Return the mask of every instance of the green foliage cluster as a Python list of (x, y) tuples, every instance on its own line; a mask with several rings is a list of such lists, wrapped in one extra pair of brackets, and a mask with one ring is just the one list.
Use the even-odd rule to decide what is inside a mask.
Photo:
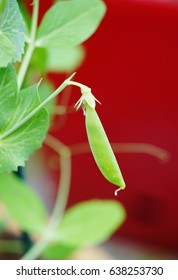
[[(94, 200), (76, 205), (64, 212), (67, 201), (67, 186), (69, 182), (61, 179), (60, 191), (66, 188), (66, 192), (62, 196), (59, 192), (53, 212), (49, 215), (43, 202), (28, 184), (16, 177), (12, 172), (17, 170), (19, 166), (24, 166), (30, 155), (40, 148), (46, 136), (50, 124), (49, 115), (54, 112), (54, 98), (66, 87), (72, 83), (73, 74), (67, 79), (54, 91), (50, 92), (53, 87), (47, 79), (46, 73), (51, 71), (61, 73), (72, 73), (82, 62), (85, 54), (84, 48), (80, 45), (94, 33), (104, 16), (106, 8), (102, 0), (80, 0), (58, 1), (47, 11), (38, 27), (39, 0), (34, 0), (32, 19), (30, 19), (23, 2), (14, 0), (0, 0), (0, 7), (0, 174), (0, 198), (8, 212), (8, 219), (5, 217), (0, 219), (0, 230), (5, 229), (9, 219), (14, 221), (21, 230), (25, 231), (32, 236), (40, 236), (23, 259), (37, 258), (41, 255), (47, 258), (66, 258), (75, 250), (81, 247), (99, 243), (105, 241), (123, 222), (125, 218), (125, 211), (121, 204), (113, 201)], [(125, 184), (111, 148), (105, 149), (106, 153), (98, 155), (97, 147), (90, 146), (97, 164), (104, 176), (112, 183), (124, 188)], [(70, 152), (68, 148), (53, 138), (49, 144), (59, 155), (61, 160), (61, 171), (64, 165), (70, 167)], [(87, 115), (87, 100), (95, 101), (94, 95), (86, 95), (82, 92), (84, 99), (80, 102), (84, 105)], [(97, 135), (90, 123), (89, 132), (89, 140), (96, 139)], [(108, 162), (108, 151), (112, 158), (108, 165), (110, 169), (104, 168), (104, 163)], [(104, 145), (108, 147), (109, 143), (108, 139), (104, 138)], [(88, 115), (87, 119), (94, 122), (94, 118)], [(43, 75), (45, 82), (41, 84), (40, 79)], [(39, 77), (38, 83), (34, 82), (34, 77)], [(82, 89), (88, 87), (75, 83)], [(102, 125), (99, 121), (102, 132), (104, 132)], [(95, 106), (91, 108), (95, 113)]]

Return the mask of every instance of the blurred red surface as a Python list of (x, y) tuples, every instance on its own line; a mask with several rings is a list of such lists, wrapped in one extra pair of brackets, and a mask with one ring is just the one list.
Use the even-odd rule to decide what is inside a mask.
[[(91, 154), (78, 155), (73, 158), (72, 183), (69, 205), (92, 198), (115, 199), (123, 203), (127, 212), (127, 219), (125, 223), (116, 235), (126, 237), (132, 240), (154, 245), (172, 250), (178, 250), (178, 209), (177, 205), (178, 185), (177, 169), (178, 165), (178, 131), (177, 127), (178, 115), (177, 105), (178, 83), (178, 4), (174, 1), (145, 1), (105, 0), (108, 10), (105, 18), (97, 31), (85, 44), (87, 55), (84, 63), (77, 72), (75, 79), (91, 87), (95, 96), (101, 101), (102, 106), (97, 105), (97, 110), (111, 142), (131, 142), (135, 143), (140, 142), (152, 144), (164, 149), (170, 153), (170, 160), (163, 163), (156, 158), (147, 154), (132, 153), (128, 154), (121, 153), (116, 155), (127, 185), (126, 189), (115, 198), (114, 193), (115, 187), (106, 182), (96, 167)], [(59, 131), (57, 121), (52, 133), (65, 143), (70, 145), (87, 141), (82, 110), (74, 114), (70, 114), (64, 124)], [(50, 75), (56, 86), (63, 80), (64, 76)], [(77, 101), (80, 94), (76, 93), (71, 95), (71, 104)]]

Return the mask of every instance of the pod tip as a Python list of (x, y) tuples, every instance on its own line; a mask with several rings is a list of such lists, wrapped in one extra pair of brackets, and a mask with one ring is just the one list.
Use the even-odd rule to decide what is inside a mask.
[(120, 190), (124, 190), (126, 186), (125, 182), (123, 182), (122, 187), (119, 188), (115, 190), (114, 195), (117, 196), (117, 195)]

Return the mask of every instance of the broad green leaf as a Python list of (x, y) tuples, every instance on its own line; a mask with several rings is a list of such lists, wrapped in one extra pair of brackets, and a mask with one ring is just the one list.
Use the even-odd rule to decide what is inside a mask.
[[(2, 40), (7, 40), (6, 41), (7, 43), (8, 53), (5, 47), (4, 49), (4, 41), (1, 44), (1, 40), (0, 43), (0, 58), (4, 56), (6, 57), (6, 60), (0, 61), (0, 67), (8, 66), (6, 65), (10, 62), (12, 62), (21, 61), (21, 57), (24, 51), (24, 42), (25, 25), (22, 17), (17, 3), (16, 0), (7, 0), (4, 8), (2, 13), (0, 15), (0, 32), (1, 38), (5, 38)], [(4, 37), (1, 36), (4, 35)], [(9, 41), (7, 41), (8, 38)]]
[(5, 205), (10, 215), (18, 224), (22, 229), (28, 232), (38, 232), (42, 231), (46, 227), (47, 219), (48, 217), (44, 206), (42, 201), (32, 189), (23, 181), (18, 178), (14, 175), (5, 173), (0, 175), (0, 199)]
[(72, 253), (78, 249), (74, 246), (69, 246), (58, 243), (53, 243), (47, 247), (43, 253), (43, 257), (47, 259), (52, 259), (61, 260), (68, 259)]
[(6, 0), (0, 0), (0, 11), (4, 9), (5, 4)]
[(82, 246), (94, 244), (107, 240), (113, 233), (124, 221), (126, 216), (125, 211), (122, 205), (114, 201), (108, 200), (104, 201), (100, 200), (91, 200), (93, 201), (85, 202), (81, 203), (69, 209), (64, 216), (61, 224), (58, 229), (58, 237), (61, 242), (68, 245), (78, 246)]
[(72, 47), (80, 44), (87, 39), (94, 33), (101, 21), (105, 13), (106, 9), (104, 2), (100, 0), (72, 0), (68, 1), (62, 1), (58, 2), (51, 7), (45, 15), (40, 25), (39, 30), (37, 36), (37, 40), (36, 45), (39, 46), (54, 48), (52, 47)]
[(67, 48), (48, 48), (47, 51), (47, 71), (65, 73), (69, 73), (74, 71), (81, 65), (83, 61), (85, 56), (85, 52), (84, 47), (80, 46), (75, 46), (77, 47)]
[(26, 32), (29, 36), (30, 32), (31, 22), (31, 18), (29, 13), (26, 8), (26, 4), (24, 0), (18, 0), (18, 3), (21, 14), (25, 23), (26, 28)]
[(85, 55), (85, 51), (83, 46), (75, 46), (77, 47), (67, 48), (35, 48), (32, 58), (30, 66), (41, 73), (49, 72), (70, 73), (74, 71), (80, 66), (84, 59)]
[(0, 16), (1, 14), (4, 10), (6, 2), (6, 0), (0, 0)]
[(44, 73), (46, 72), (47, 68), (47, 58), (48, 60), (47, 50), (44, 48), (35, 48), (35, 50), (34, 50), (30, 65), (33, 69), (33, 72), (31, 73), (38, 71), (43, 74)]
[[(11, 118), (12, 108), (13, 107), (16, 105), (17, 87), (17, 81), (16, 77), (15, 70), (10, 64), (7, 68), (0, 68), (0, 131), (4, 129), (5, 126), (9, 123)], [(0, 146), (1, 148), (1, 144)]]
[(14, 55), (14, 49), (12, 43), (9, 39), (8, 37), (1, 33), (0, 34), (0, 67), (4, 67), (7, 66), (7, 65)]
[[(38, 85), (35, 85), (28, 88), (24, 89), (20, 92), (17, 91), (17, 85), (15, 69), (9, 64), (8, 68), (1, 68), (0, 71), (0, 173), (7, 172), (16, 171), (18, 166), (24, 166), (25, 162), (34, 151), (41, 147), (43, 141), (47, 131), (48, 127), (48, 114), (45, 109), (42, 109), (22, 125), (15, 129), (19, 122), (27, 116), (40, 104), (38, 93)], [(12, 132), (8, 131), (15, 130)]]

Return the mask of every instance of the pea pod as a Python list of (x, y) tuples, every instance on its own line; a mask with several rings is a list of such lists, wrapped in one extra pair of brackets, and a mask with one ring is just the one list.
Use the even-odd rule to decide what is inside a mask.
[(120, 187), (120, 189), (124, 189), (125, 187), (125, 183), (119, 167), (116, 159), (108, 139), (100, 120), (95, 109), (88, 105), (87, 102), (84, 102), (85, 109), (86, 123), (86, 127), (88, 139), (91, 149), (94, 158), (99, 169), (105, 178), (111, 183)]

